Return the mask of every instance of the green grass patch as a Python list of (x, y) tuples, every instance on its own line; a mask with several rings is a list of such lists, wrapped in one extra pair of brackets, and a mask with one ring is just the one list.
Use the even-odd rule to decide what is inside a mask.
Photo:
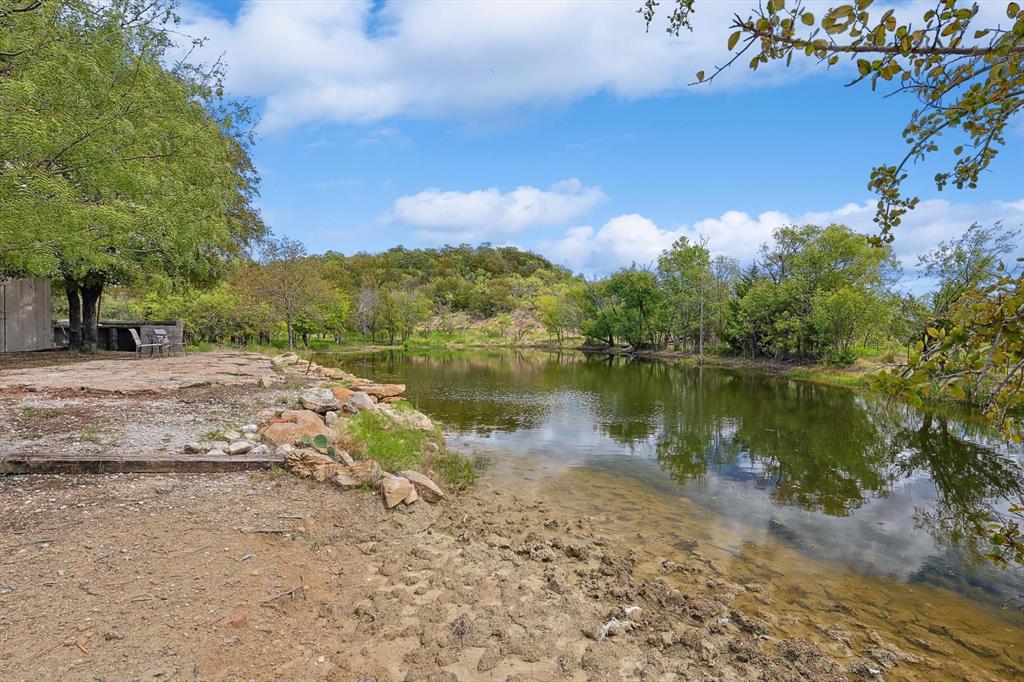
[(786, 374), (788, 378), (828, 385), (858, 388), (863, 388), (869, 386), (870, 380), (865, 374), (858, 372), (846, 372), (824, 368), (798, 367), (789, 370)]
[[(363, 411), (348, 419), (343, 430), (340, 447), (347, 450), (354, 456), (375, 459), (384, 470), (392, 472), (405, 469), (420, 471), (428, 475), (435, 475), (442, 481), (452, 487), (465, 489), (475, 481), (479, 468), (470, 460), (455, 452), (444, 448), (440, 429), (430, 432), (402, 427), (384, 415), (371, 411)], [(396, 410), (413, 410), (404, 400), (406, 407), (399, 407), (402, 403), (396, 404)]]

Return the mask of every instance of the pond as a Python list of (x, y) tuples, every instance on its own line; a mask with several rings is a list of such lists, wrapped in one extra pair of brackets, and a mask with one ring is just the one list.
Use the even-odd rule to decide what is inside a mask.
[(1023, 591), (1021, 571), (997, 571), (984, 559), (986, 518), (1022, 496), (1022, 459), (969, 414), (922, 410), (887, 403), (871, 395), (752, 373), (570, 352), (473, 350), (423, 354), (392, 352), (337, 357), (339, 365), (375, 380), (407, 383), (409, 400), (444, 425), (450, 445), (492, 461), (483, 484), (545, 498), (569, 512), (601, 516), (654, 574), (659, 561), (696, 550), (715, 560), (734, 582), (771, 582), (777, 626), (787, 634), (800, 636), (840, 617), (850, 628), (898, 633), (907, 651), (930, 658), (949, 656), (999, 676), (1024, 674), (1024, 614), (1013, 600)]

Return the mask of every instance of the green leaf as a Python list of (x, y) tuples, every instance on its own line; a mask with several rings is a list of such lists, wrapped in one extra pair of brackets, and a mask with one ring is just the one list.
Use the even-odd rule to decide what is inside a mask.
[(813, 25), (815, 19), (813, 13), (809, 12), (804, 12), (801, 16), (802, 23), (808, 26)]
[(950, 395), (959, 400), (963, 400), (966, 398), (966, 394), (963, 388), (958, 384), (951, 384), (947, 387), (947, 391)]
[(727, 44), (727, 49), (731, 51), (735, 48), (741, 36), (741, 31), (737, 31), (730, 35)]
[(785, 4), (785, 0), (770, 0), (769, 5), (769, 10), (774, 13), (780, 11), (784, 8)]
[(864, 76), (870, 73), (871, 69), (871, 64), (869, 60), (863, 59), (858, 59), (857, 62), (858, 70), (861, 75)]
[(1012, 19), (1015, 18), (1020, 11), (1020, 5), (1016, 2), (1010, 2), (1007, 7), (1007, 16)]
[(329, 442), (326, 436), (322, 434), (317, 434), (313, 439), (313, 445), (319, 449), (325, 449), (329, 446)]
[(696, 77), (698, 81), (703, 81), (704, 79), (705, 73), (703, 70), (697, 72)]

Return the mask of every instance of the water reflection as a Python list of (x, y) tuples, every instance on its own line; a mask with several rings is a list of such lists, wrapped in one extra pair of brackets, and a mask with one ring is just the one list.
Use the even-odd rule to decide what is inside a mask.
[(706, 509), (745, 526), (751, 541), (764, 532), (817, 555), (871, 572), (917, 580), (933, 580), (952, 575), (947, 565), (973, 556), (992, 512), (1005, 508), (1006, 500), (1023, 495), (1021, 458), (990, 437), (981, 423), (966, 414), (925, 412), (851, 392), (754, 374), (581, 354), (510, 351), (469, 351), (424, 355), (385, 353), (339, 360), (341, 364), (382, 380), (402, 380), (410, 385), (410, 398), (470, 445), (511, 454), (528, 455), (567, 466), (603, 469), (685, 497)]

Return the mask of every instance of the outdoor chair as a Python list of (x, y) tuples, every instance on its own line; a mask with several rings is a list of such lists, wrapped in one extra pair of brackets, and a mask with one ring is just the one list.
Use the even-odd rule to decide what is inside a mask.
[(161, 346), (161, 352), (166, 351), (171, 354), (177, 349), (184, 353), (185, 351), (183, 342), (173, 342), (166, 330), (162, 328), (154, 328), (153, 333), (155, 339)]
[(136, 358), (141, 359), (143, 351), (148, 349), (151, 358), (155, 352), (163, 353), (163, 345), (160, 343), (144, 343), (140, 337), (138, 331), (133, 328), (129, 328), (135, 347)]

